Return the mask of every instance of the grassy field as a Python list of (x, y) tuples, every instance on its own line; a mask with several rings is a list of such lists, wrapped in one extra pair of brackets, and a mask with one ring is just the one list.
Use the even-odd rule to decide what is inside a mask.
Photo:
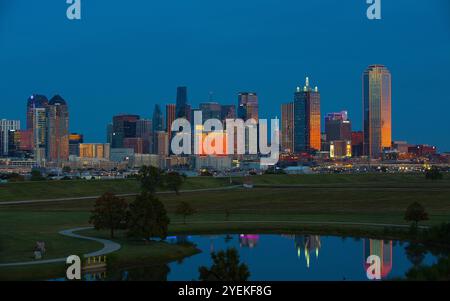
[[(63, 181), (26, 182), (20, 182), (0, 184), (0, 202), (5, 201), (33, 200), (80, 197), (93, 196), (97, 196), (107, 192), (118, 194), (124, 194), (137, 193), (140, 189), (138, 180), (128, 179), (126, 180), (85, 180)], [(188, 178), (185, 182), (182, 189), (190, 190), (195, 189), (215, 188), (229, 185), (229, 179), (205, 177), (206, 178)]]
[[(247, 190), (239, 188), (235, 190), (194, 192), (184, 193), (178, 196), (174, 194), (165, 194), (159, 195), (169, 212), (172, 222), (170, 228), (171, 234), (188, 233), (293, 232), (303, 232), (324, 233), (349, 236), (382, 235), (391, 238), (388, 227), (383, 227), (327, 224), (327, 222), (393, 224), (407, 224), (403, 219), (406, 207), (416, 200), (424, 205), (431, 219), (423, 225), (431, 225), (450, 221), (450, 182), (448, 176), (441, 182), (426, 182), (423, 176), (415, 175), (334, 175), (288, 176), (256, 176), (253, 181), (258, 185), (307, 185), (303, 187), (263, 187)], [(16, 206), (0, 206), (0, 262), (30, 260), (35, 242), (40, 239), (46, 242), (48, 251), (47, 258), (63, 257), (69, 254), (78, 254), (102, 248), (97, 243), (67, 238), (57, 234), (60, 230), (83, 226), (88, 226), (88, 219), (95, 200), (83, 200), (52, 203), (39, 203)], [(119, 264), (136, 261), (158, 262), (157, 257), (168, 261), (195, 253), (195, 249), (175, 249), (171, 246), (145, 246), (133, 244), (119, 236), (118, 241), (125, 245), (117, 254)], [(182, 189), (213, 187), (228, 185), (228, 179), (201, 178), (193, 180)], [(187, 201), (196, 209), (197, 213), (187, 219), (187, 224), (182, 224), (182, 218), (174, 214), (176, 206), (182, 201)], [(103, 189), (110, 190), (112, 182), (104, 182), (89, 181), (81, 184), (78, 188), (80, 194), (82, 185), (89, 185), (90, 194), (101, 194)], [(121, 189), (133, 185), (137, 190), (137, 183), (133, 181), (120, 181), (114, 185), (117, 193), (127, 193)], [(7, 184), (7, 187), (32, 184), (34, 191), (44, 189), (43, 183)], [(87, 234), (103, 237), (107, 234), (101, 232), (92, 231)], [(20, 198), (31, 198), (28, 191), (20, 193)], [(58, 195), (53, 185), (49, 187), (53, 196)], [(20, 275), (23, 268), (8, 270)], [(63, 186), (68, 183), (52, 182)], [(74, 196), (64, 192), (68, 196)]]

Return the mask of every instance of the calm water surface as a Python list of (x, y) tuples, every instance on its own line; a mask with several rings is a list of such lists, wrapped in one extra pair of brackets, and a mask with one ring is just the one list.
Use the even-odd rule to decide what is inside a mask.
[[(185, 236), (168, 238), (171, 243), (179, 243), (185, 241), (194, 242), (203, 253), (186, 258), (182, 261), (169, 264), (170, 271), (167, 276), (167, 280), (197, 280), (199, 275), (198, 270), (200, 266), (211, 266), (212, 263), (210, 253), (234, 247), (239, 251), (241, 260), (248, 265), (251, 275), (250, 280), (283, 280), (288, 281), (305, 280), (309, 281), (362, 280), (367, 280), (365, 260), (371, 255), (379, 255), (382, 261), (382, 276), (385, 280), (401, 277), (413, 266), (407, 255), (405, 248), (408, 244), (395, 241), (333, 237), (329, 236), (301, 235), (254, 235)], [(422, 263), (428, 265), (434, 264), (437, 260), (432, 255), (426, 254)]]

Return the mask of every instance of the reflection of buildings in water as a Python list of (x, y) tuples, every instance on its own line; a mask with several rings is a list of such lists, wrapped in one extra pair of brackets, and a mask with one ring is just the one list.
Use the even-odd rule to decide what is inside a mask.
[(364, 270), (367, 271), (370, 266), (367, 262), (367, 258), (373, 255), (379, 256), (381, 260), (381, 276), (384, 280), (390, 273), (392, 269), (393, 263), (393, 257), (392, 259), (393, 251), (393, 242), (391, 241), (376, 240), (370, 239), (363, 239), (364, 265)]
[(311, 253), (315, 253), (316, 259), (317, 260), (319, 256), (319, 252), (321, 248), (321, 243), (320, 236), (314, 235), (307, 235), (303, 236), (299, 235), (295, 235), (294, 238), (295, 246), (297, 249), (297, 254), (299, 258), (301, 258), (301, 254), (302, 248), (303, 247), (307, 268), (311, 267), (310, 266), (310, 261)]
[(259, 235), (251, 234), (241, 234), (239, 237), (240, 247), (244, 247), (253, 248), (258, 244), (260, 236)]
[(166, 238), (166, 241), (170, 243), (179, 244), (183, 244), (192, 242), (191, 241), (191, 237), (186, 235), (181, 235), (179, 236), (170, 236)]

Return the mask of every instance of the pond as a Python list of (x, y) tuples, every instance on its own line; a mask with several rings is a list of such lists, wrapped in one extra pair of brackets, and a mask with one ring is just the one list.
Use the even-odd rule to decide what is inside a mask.
[(409, 243), (387, 240), (361, 239), (311, 235), (296, 235), (292, 234), (282, 235), (234, 234), (232, 235), (198, 236), (180, 236), (167, 238), (170, 243), (194, 243), (202, 252), (181, 261), (158, 267), (151, 267), (117, 271), (111, 275), (116, 280), (158, 280), (181, 281), (199, 280), (199, 267), (204, 266), (208, 267), (212, 266), (211, 253), (233, 248), (238, 250), (241, 261), (247, 264), (250, 271), (250, 281), (361, 281), (368, 280), (366, 271), (368, 266), (365, 262), (370, 255), (377, 255), (381, 260), (381, 275), (383, 280), (395, 279), (404, 277), (406, 272), (415, 264), (431, 265), (436, 263), (437, 259), (428, 253), (418, 255), (408, 250)]

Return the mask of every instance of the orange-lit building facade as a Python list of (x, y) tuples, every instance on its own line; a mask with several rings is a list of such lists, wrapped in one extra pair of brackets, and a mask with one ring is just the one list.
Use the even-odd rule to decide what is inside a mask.
[(303, 88), (298, 87), (294, 95), (294, 149), (295, 153), (321, 151), (321, 101), (320, 94), (317, 87), (313, 89), (309, 84), (309, 78), (306, 78), (306, 82)]
[(51, 162), (60, 163), (69, 160), (69, 116), (68, 107), (65, 100), (58, 95), (55, 95), (50, 101), (47, 108), (47, 143), (46, 147), (47, 155), (47, 159)]
[(109, 160), (110, 158), (110, 144), (85, 144), (81, 143), (83, 144), (79, 144), (79, 150), (80, 158), (84, 158), (99, 159)]
[(385, 66), (379, 65), (370, 65), (363, 74), (363, 91), (364, 123), (364, 154), (372, 158), (380, 158), (384, 148), (390, 148), (392, 141), (391, 90), (391, 73)]

